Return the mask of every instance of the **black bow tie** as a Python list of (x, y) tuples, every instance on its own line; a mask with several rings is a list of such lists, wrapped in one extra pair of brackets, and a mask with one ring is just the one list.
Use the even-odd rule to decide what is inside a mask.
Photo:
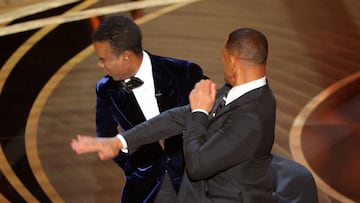
[(132, 91), (132, 89), (136, 88), (142, 85), (144, 82), (140, 79), (136, 77), (131, 77), (129, 81), (125, 82), (125, 80), (123, 80), (119, 81), (120, 86), (121, 84), (122, 89), (124, 89), (127, 93), (131, 93)]

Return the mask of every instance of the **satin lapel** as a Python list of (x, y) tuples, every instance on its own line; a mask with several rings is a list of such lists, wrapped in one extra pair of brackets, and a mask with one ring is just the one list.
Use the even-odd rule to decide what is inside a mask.
[[(118, 111), (124, 122), (127, 122), (130, 127), (132, 127), (144, 121), (145, 121), (145, 117), (139, 105), (138, 104), (134, 94), (131, 92), (132, 93), (127, 93), (123, 90), (118, 90), (117, 92), (114, 90), (109, 90), (109, 94), (112, 102), (117, 111)], [(118, 102), (115, 101), (120, 101)]]
[(148, 52), (150, 59), (152, 67), (153, 78), (154, 82), (155, 92), (155, 97), (157, 101), (158, 107), (160, 112), (162, 112), (161, 103), (161, 102), (164, 97), (162, 87), (160, 81), (160, 80), (162, 77), (162, 72), (160, 69), (160, 63), (159, 65), (156, 59), (155, 59), (153, 55), (152, 55)]
[(174, 107), (174, 104), (177, 104), (176, 97), (174, 97), (175, 91), (174, 84), (172, 80), (169, 80), (170, 77), (169, 74), (173, 74), (171, 71), (171, 69), (167, 69), (166, 74), (164, 69), (167, 68), (162, 65), (164, 64), (159, 63), (159, 60), (157, 56), (154, 56), (149, 53), (148, 53), (150, 57), (151, 62), (153, 71), (153, 75), (155, 90), (155, 96), (157, 100), (159, 111), (162, 112), (170, 108)]

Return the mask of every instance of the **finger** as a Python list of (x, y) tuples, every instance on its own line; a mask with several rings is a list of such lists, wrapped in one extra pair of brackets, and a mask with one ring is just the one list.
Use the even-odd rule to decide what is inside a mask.
[(81, 142), (92, 142), (96, 139), (95, 138), (90, 136), (78, 134), (77, 136), (77, 140)]
[(106, 155), (105, 157), (104, 153), (100, 152), (98, 152), (98, 157), (99, 155), (100, 160), (106, 160)]
[(211, 92), (211, 96), (214, 100), (216, 97), (216, 91), (217, 93), (216, 89), (216, 85), (217, 84), (213, 83), (212, 82), (210, 90)]
[(97, 152), (99, 149), (99, 144), (95, 143), (91, 143), (87, 142), (86, 143), (77, 141), (73, 141), (71, 144), (72, 149), (78, 154), (82, 154), (86, 153)]

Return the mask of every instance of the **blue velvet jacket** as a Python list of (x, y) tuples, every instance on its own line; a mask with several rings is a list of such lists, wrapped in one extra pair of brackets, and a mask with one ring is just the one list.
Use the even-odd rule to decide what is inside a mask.
[[(113, 160), (124, 170), (126, 178), (126, 183), (123, 189), (121, 203), (153, 202), (160, 188), (166, 170), (167, 171), (175, 191), (178, 192), (180, 186), (184, 168), (184, 164), (182, 148), (182, 134), (165, 139), (164, 151), (158, 142), (153, 143), (142, 146), (135, 152), (130, 155), (120, 152), (120, 155)], [(118, 127), (125, 131), (146, 120), (139, 106), (133, 93), (130, 94), (121, 89), (120, 85), (109, 76), (104, 76), (96, 85), (96, 92), (97, 96), (96, 105), (96, 128), (97, 136), (102, 137), (110, 137), (118, 134)], [(153, 71), (153, 76), (155, 87), (155, 94), (160, 112), (164, 111), (171, 108), (188, 104), (188, 96), (197, 81), (207, 78), (198, 65), (187, 61), (153, 55), (149, 53)]]

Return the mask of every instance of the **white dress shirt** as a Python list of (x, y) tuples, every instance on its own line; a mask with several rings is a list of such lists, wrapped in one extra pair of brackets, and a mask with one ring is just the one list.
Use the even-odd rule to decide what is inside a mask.
[(141, 86), (134, 89), (133, 88), (133, 92), (140, 107), (146, 119), (147, 120), (148, 120), (160, 114), (157, 102), (155, 95), (155, 89), (151, 63), (149, 55), (144, 51), (143, 52), (143, 59), (138, 71), (135, 76), (136, 77), (140, 78), (144, 82)]
[(253, 90), (266, 85), (266, 78), (265, 76), (261, 78), (244, 84), (232, 87), (229, 91), (226, 98), (225, 99), (225, 105), (227, 105), (241, 96)]
[[(140, 66), (138, 71), (135, 76), (141, 79), (144, 83), (140, 86), (132, 90), (139, 105), (147, 121), (148, 120), (160, 114), (157, 102), (155, 95), (155, 89), (151, 61), (149, 55), (143, 50), (143, 58)], [(116, 135), (120, 140), (123, 146), (122, 152), (128, 153), (127, 147), (127, 143), (121, 134)], [(158, 141), (163, 148), (163, 140)]]

